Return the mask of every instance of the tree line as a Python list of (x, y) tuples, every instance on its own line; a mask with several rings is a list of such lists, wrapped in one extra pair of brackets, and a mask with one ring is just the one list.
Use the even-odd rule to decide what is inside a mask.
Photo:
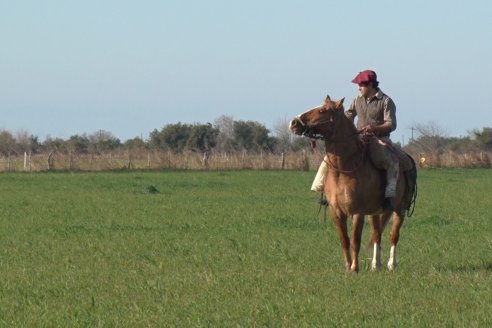
[[(282, 153), (295, 152), (308, 146), (309, 139), (297, 137), (289, 132), (287, 120), (281, 121), (271, 131), (259, 122), (253, 121), (236, 120), (228, 116), (221, 116), (212, 123), (201, 124), (171, 123), (150, 132), (147, 139), (136, 137), (123, 142), (108, 131), (100, 130), (90, 134), (80, 134), (72, 135), (67, 139), (47, 137), (44, 141), (40, 141), (38, 137), (30, 134), (26, 131), (21, 131), (14, 134), (6, 130), (0, 130), (0, 153), (6, 156), (12, 154), (61, 152), (59, 153), (95, 154), (121, 150), (163, 150), (178, 153), (186, 151), (205, 153), (213, 151), (222, 152), (233, 152), (244, 151), (250, 153)], [(485, 127), (480, 130), (471, 131), (469, 135), (464, 137), (447, 137), (443, 131), (436, 123), (431, 122), (427, 124), (418, 124), (414, 127), (418, 135), (403, 147), (411, 154), (417, 156), (422, 153), (468, 152), (479, 151), (492, 151), (492, 127)]]
[(108, 131), (100, 130), (90, 134), (80, 134), (72, 135), (67, 139), (48, 137), (43, 141), (26, 131), (21, 131), (15, 134), (6, 130), (0, 130), (0, 153), (5, 156), (13, 154), (54, 152), (83, 154), (92, 153), (96, 154), (113, 151), (142, 149), (153, 150), (162, 150), (176, 152), (191, 151), (203, 153), (213, 151), (228, 152), (243, 151), (255, 153), (266, 152), (277, 153), (291, 151), (296, 151), (308, 144), (307, 140), (293, 136), (288, 130), (288, 122), (280, 122), (273, 133), (262, 124), (254, 121), (235, 120), (228, 116), (222, 116), (213, 123), (203, 123), (188, 124), (179, 122), (167, 124), (159, 130), (155, 129), (149, 133), (148, 139), (136, 137), (123, 142)]
[(487, 151), (492, 151), (492, 127), (484, 127), (480, 130), (477, 129), (470, 131), (468, 136), (460, 137), (447, 137), (442, 128), (435, 122), (430, 122), (426, 124), (416, 124), (414, 128), (417, 133), (417, 137), (411, 140), (404, 148), (406, 150), (411, 153), (428, 153), (440, 154), (448, 152), (459, 153), (465, 153)]

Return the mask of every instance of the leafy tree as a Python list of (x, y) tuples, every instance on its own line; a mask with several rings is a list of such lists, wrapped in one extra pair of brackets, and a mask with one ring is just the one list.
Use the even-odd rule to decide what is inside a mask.
[(250, 151), (270, 150), (274, 143), (274, 139), (268, 136), (269, 130), (263, 125), (257, 122), (251, 121), (235, 121), (233, 125), (233, 132), (235, 145), (237, 150), (244, 149)]
[(475, 139), (478, 145), (481, 149), (488, 150), (492, 149), (492, 128), (488, 127), (484, 127), (481, 132), (477, 130), (473, 131), (473, 132)]
[(150, 148), (157, 149), (161, 149), (165, 148), (165, 146), (162, 140), (161, 132), (156, 129), (154, 129), (149, 135), (149, 144)]
[(39, 141), (39, 140), (38, 136), (30, 135), (29, 140), (29, 144), (30, 150), (34, 153), (38, 153), (42, 151), (42, 145)]
[(67, 148), (67, 142), (60, 138), (57, 138), (47, 137), (45, 141), (44, 141), (42, 145), (44, 149), (50, 152), (55, 150), (63, 152), (65, 152)]
[(187, 124), (178, 123), (176, 124), (169, 124), (163, 127), (161, 131), (154, 130), (150, 135), (150, 142), (153, 147), (157, 148), (166, 149), (170, 149), (174, 151), (182, 151), (186, 147), (191, 132), (192, 126)]
[(121, 144), (120, 140), (118, 139), (110, 132), (102, 130), (100, 130), (87, 137), (89, 141), (89, 145), (88, 150), (91, 152), (99, 153), (113, 150), (117, 149)]
[(20, 130), (16, 133), (15, 140), (15, 147), (17, 152), (20, 153), (28, 152), (32, 152), (37, 145), (37, 137), (30, 135), (28, 131), (24, 130)]
[(196, 124), (191, 127), (186, 146), (186, 148), (196, 151), (204, 152), (209, 151), (216, 146), (217, 142), (217, 137), (219, 133), (219, 130), (213, 127), (212, 124), (208, 123), (206, 124)]
[(88, 137), (84, 134), (85, 135), (74, 135), (69, 138), (66, 142), (66, 149), (71, 152), (76, 153), (88, 153), (89, 151), (90, 141)]
[(477, 150), (477, 143), (469, 137), (464, 137), (460, 138), (452, 137), (447, 140), (447, 144), (446, 148), (454, 152), (468, 152), (471, 150)]
[(0, 130), (0, 152), (5, 155), (9, 155), (12, 151), (16, 152), (15, 148), (16, 142), (14, 137), (9, 131), (5, 130)]
[(127, 149), (131, 149), (133, 150), (138, 149), (142, 150), (143, 149), (148, 149), (149, 145), (149, 144), (139, 137), (136, 137), (132, 139), (128, 139), (123, 145), (124, 148)]
[[(308, 138), (297, 136), (295, 136), (292, 142), (292, 150), (295, 152), (299, 151), (306, 148), (310, 147), (310, 141)], [(322, 144), (321, 147), (324, 147)]]

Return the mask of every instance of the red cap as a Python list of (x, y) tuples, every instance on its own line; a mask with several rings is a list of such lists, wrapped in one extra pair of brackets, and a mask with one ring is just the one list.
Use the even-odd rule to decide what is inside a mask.
[(375, 72), (371, 70), (367, 70), (360, 72), (352, 81), (352, 82), (357, 84), (364, 83), (372, 81), (377, 82), (377, 76)]

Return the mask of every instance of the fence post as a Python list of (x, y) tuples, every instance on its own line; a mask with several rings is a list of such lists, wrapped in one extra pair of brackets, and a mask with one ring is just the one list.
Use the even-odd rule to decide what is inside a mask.
[(128, 151), (128, 155), (127, 168), (130, 169), (131, 169), (132, 164), (131, 161), (131, 155), (130, 151)]
[(224, 166), (225, 168), (229, 168), (229, 158), (227, 152), (224, 152), (223, 158), (224, 160)]
[(202, 165), (206, 168), (208, 168), (208, 162), (209, 156), (208, 152), (205, 151), (203, 155), (202, 161)]
[(54, 150), (53, 150), (49, 153), (47, 161), (48, 166), (48, 170), (52, 170), (53, 166), (53, 156)]
[(309, 161), (308, 156), (306, 150), (303, 150), (303, 170), (305, 171), (309, 171)]
[(73, 151), (70, 150), (69, 157), (69, 170), (72, 171), (74, 166), (73, 159)]
[(281, 169), (283, 170), (285, 167), (285, 154), (283, 151), (281, 154)]

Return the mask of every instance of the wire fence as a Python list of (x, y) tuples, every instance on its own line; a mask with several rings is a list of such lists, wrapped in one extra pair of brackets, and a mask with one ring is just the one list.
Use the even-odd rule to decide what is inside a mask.
[(228, 153), (202, 153), (190, 152), (176, 153), (169, 151), (120, 151), (100, 154), (68, 154), (52, 152), (52, 153), (29, 154), (5, 156), (0, 156), (0, 172), (16, 172), (27, 171), (31, 172), (54, 171), (103, 171), (133, 169), (147, 169), (152, 170), (161, 169), (219, 170), (238, 169), (274, 169), (307, 170), (315, 168), (321, 160), (318, 155), (310, 151), (303, 151), (296, 153), (279, 154), (238, 152)]
[[(211, 170), (258, 169), (266, 170), (270, 169), (275, 170), (281, 169), (292, 170), (316, 170), (322, 160), (320, 153), (307, 149), (297, 152), (274, 154), (273, 153), (223, 152), (200, 153), (192, 152), (175, 153), (170, 151), (146, 151), (142, 150), (130, 151), (118, 151), (99, 154), (81, 154), (73, 153), (69, 154), (55, 152), (34, 154), (26, 153), (22, 155), (0, 155), (0, 172), (19, 172), (66, 171), (105, 171), (131, 169), (145, 169), (154, 170), (158, 169)], [(423, 154), (411, 154), (421, 168), (440, 167), (475, 168), (491, 168), (492, 152), (480, 152), (458, 153), (452, 152)]]

